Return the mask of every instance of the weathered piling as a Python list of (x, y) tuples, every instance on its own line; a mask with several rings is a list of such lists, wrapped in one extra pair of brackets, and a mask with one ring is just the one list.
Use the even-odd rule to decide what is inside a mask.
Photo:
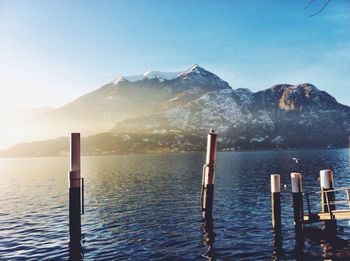
[(202, 186), (201, 204), (203, 217), (208, 219), (212, 218), (213, 199), (214, 185), (215, 173), (216, 151), (216, 146), (217, 134), (212, 128), (208, 134), (207, 141), (207, 147), (206, 162), (203, 167)]
[(80, 244), (81, 234), (81, 193), (80, 162), (80, 133), (71, 133), (70, 147), (71, 153), (70, 157), (71, 167), (69, 173), (69, 219), (70, 241), (71, 244)]
[(326, 232), (334, 232), (336, 229), (336, 221), (331, 213), (336, 209), (335, 204), (334, 185), (334, 181), (333, 174), (332, 170), (321, 170), (320, 173), (320, 180), (321, 194), (322, 208), (322, 212), (326, 213), (330, 213), (330, 216), (331, 220), (328, 220), (324, 221), (325, 229)]
[(294, 224), (296, 235), (297, 237), (302, 235), (303, 227), (303, 208), (302, 187), (302, 177), (300, 173), (291, 173), (291, 177), (292, 193), (293, 202), (294, 220)]
[(280, 182), (280, 175), (276, 174), (272, 174), (271, 177), (271, 197), (272, 217), (272, 226), (276, 234), (280, 234), (281, 232), (281, 203)]

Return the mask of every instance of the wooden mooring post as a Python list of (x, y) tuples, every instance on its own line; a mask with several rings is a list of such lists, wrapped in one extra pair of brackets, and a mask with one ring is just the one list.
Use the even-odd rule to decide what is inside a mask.
[[(320, 171), (320, 181), (321, 191), (316, 191), (305, 193), (303, 193), (302, 182), (302, 174), (295, 172), (291, 173), (291, 179), (293, 216), (294, 222), (296, 245), (296, 252), (299, 253), (304, 248), (304, 233), (309, 233), (310, 229), (304, 230), (304, 225), (310, 224), (316, 222), (324, 222), (323, 233), (319, 233), (318, 236), (334, 239), (337, 233), (337, 220), (350, 220), (350, 187), (338, 188), (334, 188), (334, 184), (333, 171), (328, 169)], [(281, 231), (280, 181), (280, 176), (277, 174), (271, 174), (271, 195), (272, 213), (273, 241), (274, 250), (277, 255), (281, 245), (281, 241), (282, 237), (278, 237), (278, 232)], [(309, 196), (312, 195), (318, 196), (321, 195), (321, 202), (322, 210), (316, 210), (312, 211)], [(339, 193), (341, 192), (345, 193), (345, 199), (336, 201), (335, 192)], [(305, 195), (307, 206), (307, 210), (304, 214), (303, 202), (303, 198)], [(348, 208), (343, 208), (345, 204)], [(337, 203), (339, 207), (335, 208)]]
[(320, 173), (320, 184), (321, 190), (322, 212), (325, 213), (329, 213), (330, 217), (330, 220), (328, 220), (324, 221), (324, 226), (325, 232), (327, 232), (331, 233), (336, 231), (336, 220), (333, 215), (332, 211), (336, 210), (335, 204), (334, 185), (334, 179), (332, 170), (321, 170)]
[(293, 202), (294, 220), (294, 225), (297, 238), (302, 235), (303, 227), (303, 208), (302, 187), (302, 177), (300, 173), (291, 173), (291, 177), (292, 193)]
[(75, 244), (80, 244), (81, 236), (81, 189), (80, 166), (80, 133), (71, 133), (70, 148), (70, 161), (71, 165), (69, 173), (69, 221), (70, 241), (70, 245)]
[(272, 218), (272, 226), (276, 235), (282, 234), (281, 233), (281, 203), (280, 182), (280, 175), (276, 174), (272, 174), (271, 177), (271, 198)]
[(207, 147), (206, 162), (203, 167), (202, 185), (201, 202), (202, 213), (204, 218), (208, 219), (212, 219), (213, 197), (214, 190), (215, 168), (216, 156), (217, 134), (212, 128), (208, 134), (207, 141)]

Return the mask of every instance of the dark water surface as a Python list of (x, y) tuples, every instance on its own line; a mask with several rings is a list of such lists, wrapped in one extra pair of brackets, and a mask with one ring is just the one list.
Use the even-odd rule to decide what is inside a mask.
[[(271, 260), (275, 257), (285, 260), (323, 260), (350, 260), (350, 227), (348, 221), (339, 222), (338, 240), (329, 241), (306, 237), (304, 245), (300, 246), (295, 242), (294, 235), (290, 193), (282, 193), (283, 242), (279, 245), (273, 246), (273, 238), (271, 229), (270, 174), (275, 173), (281, 174), (281, 184), (290, 184), (290, 172), (297, 168), (291, 157), (300, 157), (304, 191), (319, 190), (319, 170), (329, 167), (333, 167), (336, 187), (350, 187), (349, 150), (334, 150), (271, 151), (249, 152), (232, 152), (218, 153), (213, 212), (213, 226), (202, 223), (199, 198), (201, 186), (201, 172), (205, 157), (204, 153), (193, 153), (158, 155), (82, 157), (82, 175), (85, 179), (85, 213), (82, 217), (82, 231), (84, 235), (84, 259), (89, 260), (201, 260), (212, 258), (216, 260)], [(68, 185), (67, 174), (69, 166), (69, 158), (33, 158), (29, 159), (0, 159), (0, 260), (17, 259), (36, 260), (69, 258), (68, 197)], [(317, 223), (314, 227), (321, 227)]]

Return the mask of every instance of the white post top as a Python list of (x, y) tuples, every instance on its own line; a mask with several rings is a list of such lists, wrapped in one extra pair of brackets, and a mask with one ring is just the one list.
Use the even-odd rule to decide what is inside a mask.
[(291, 173), (291, 181), (292, 189), (292, 193), (298, 193), (302, 192), (302, 177), (300, 173)]
[(271, 174), (271, 193), (281, 192), (280, 191), (280, 175), (278, 174)]
[(326, 189), (330, 189), (334, 188), (334, 183), (333, 174), (332, 170), (320, 170), (320, 187)]

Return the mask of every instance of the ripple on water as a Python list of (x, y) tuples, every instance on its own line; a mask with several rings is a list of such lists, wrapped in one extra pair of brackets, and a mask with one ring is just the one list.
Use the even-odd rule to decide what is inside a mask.
[[(349, 186), (349, 170), (347, 150), (309, 151), (251, 152), (218, 153), (217, 171), (214, 197), (214, 218), (212, 224), (202, 222), (199, 204), (202, 165), (205, 157), (204, 153), (198, 153), (104, 157), (83, 157), (82, 168), (85, 181), (85, 213), (82, 217), (82, 229), (84, 237), (84, 255), (86, 260), (205, 260), (211, 258), (218, 260), (268, 260), (277, 255), (283, 260), (295, 260), (296, 251), (290, 205), (291, 199), (289, 194), (282, 194), (283, 240), (282, 247), (272, 245), (273, 240), (271, 231), (269, 174), (280, 173), (282, 184), (289, 183), (289, 174), (293, 167), (290, 158), (296, 156), (303, 162), (303, 181), (307, 190), (316, 190), (318, 185), (317, 179), (319, 169), (330, 164), (335, 168), (336, 186)], [(48, 159), (0, 159), (0, 175), (2, 179), (0, 199), (0, 259), (50, 260), (68, 259), (69, 255), (68, 221), (67, 158), (52, 158)], [(340, 221), (340, 242), (323, 242), (306, 239), (303, 249), (297, 249), (305, 260), (319, 260), (325, 258), (348, 258), (350, 254), (349, 223)], [(17, 186), (19, 181), (27, 186)]]

